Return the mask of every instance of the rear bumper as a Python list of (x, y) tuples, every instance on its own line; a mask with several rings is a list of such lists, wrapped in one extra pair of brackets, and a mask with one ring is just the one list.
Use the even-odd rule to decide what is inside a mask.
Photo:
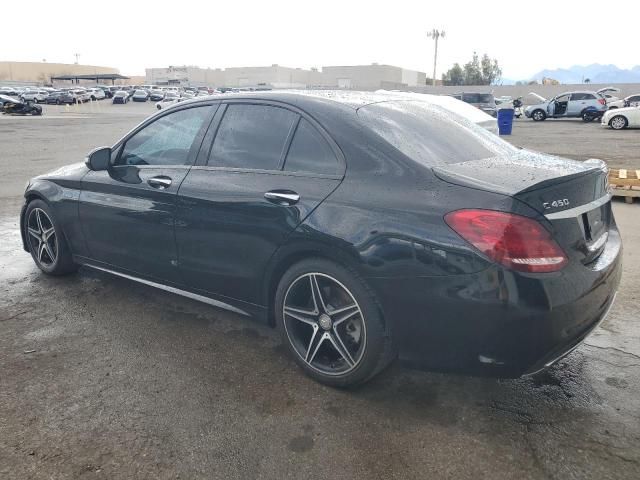
[(570, 265), (561, 271), (551, 274), (521, 274), (495, 266), (476, 274), (411, 278), (371, 278), (367, 279), (379, 297), (384, 313), (399, 351), (400, 361), (416, 368), (501, 377), (517, 377), (544, 369), (568, 353), (587, 337), (605, 317), (614, 300), (621, 274), (622, 246), (619, 233), (612, 229), (605, 251), (590, 265)]

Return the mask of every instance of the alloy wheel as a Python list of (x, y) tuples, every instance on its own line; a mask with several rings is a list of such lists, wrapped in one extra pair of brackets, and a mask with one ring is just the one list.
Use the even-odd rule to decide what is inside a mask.
[(58, 253), (58, 246), (55, 229), (51, 220), (44, 210), (38, 208), (34, 208), (29, 215), (27, 223), (27, 229), (30, 246), (38, 262), (45, 267), (51, 267), (56, 261)]
[(621, 129), (625, 128), (626, 124), (626, 120), (621, 116), (616, 116), (611, 120), (610, 124), (613, 129)]
[(288, 339), (299, 357), (311, 368), (325, 375), (341, 375), (351, 371), (357, 367), (362, 359), (366, 346), (366, 326), (361, 308), (347, 287), (331, 276), (320, 273), (307, 273), (294, 280), (286, 291), (283, 308), (283, 322)]

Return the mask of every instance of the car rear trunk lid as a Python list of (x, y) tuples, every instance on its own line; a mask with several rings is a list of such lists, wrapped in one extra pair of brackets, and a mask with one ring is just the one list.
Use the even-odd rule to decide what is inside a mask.
[(606, 167), (602, 161), (578, 162), (523, 150), (519, 155), (507, 157), (497, 157), (433, 167), (433, 171), (440, 180), (462, 186), (504, 194), (520, 200), (541, 214), (549, 221), (554, 238), (565, 250), (568, 256), (585, 264), (594, 260), (604, 249), (612, 219)]

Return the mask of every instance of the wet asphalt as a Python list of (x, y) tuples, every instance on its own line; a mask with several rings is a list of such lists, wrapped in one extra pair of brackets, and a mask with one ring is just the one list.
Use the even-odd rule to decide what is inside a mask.
[[(321, 386), (303, 375), (281, 347), (274, 331), (246, 318), (147, 287), (84, 268), (72, 276), (54, 278), (43, 276), (20, 246), (17, 215), (25, 182), (31, 176), (80, 159), (93, 146), (110, 144), (153, 110), (151, 105), (102, 105), (75, 109), (49, 107), (42, 118), (0, 118), (0, 336), (0, 479), (124, 478), (293, 479), (307, 478), (420, 479), (430, 478), (495, 479), (640, 479), (640, 332), (638, 306), (640, 298), (640, 205), (613, 204), (625, 245), (623, 278), (617, 301), (606, 321), (574, 352), (550, 370), (532, 379), (500, 380), (413, 371), (394, 365), (362, 388), (344, 391)], [(575, 154), (588, 156), (587, 130), (575, 123), (560, 126), (571, 131)], [(514, 137), (520, 144), (541, 142), (529, 125), (516, 126)], [(639, 132), (615, 132), (630, 134), (625, 141), (637, 143)]]

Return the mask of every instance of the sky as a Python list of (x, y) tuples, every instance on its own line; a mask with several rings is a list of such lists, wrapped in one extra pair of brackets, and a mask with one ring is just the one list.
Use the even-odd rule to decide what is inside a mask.
[[(363, 2), (351, 0), (307, 0), (176, 1), (154, 0), (92, 2), (73, 0), (58, 0), (53, 8), (49, 0), (29, 0), (29, 10), (42, 13), (34, 18), (19, 16), (17, 21), (5, 19), (0, 30), (0, 60), (74, 63), (74, 53), (80, 53), (79, 63), (114, 67), (128, 75), (144, 75), (145, 68), (175, 65), (192, 65), (215, 68), (278, 65), (307, 68), (328, 65), (388, 64), (427, 72), (430, 77), (433, 66), (433, 42), (426, 33), (435, 28), (446, 31), (439, 43), (437, 78), (455, 62), (466, 63), (475, 51), (495, 57), (503, 70), (503, 77), (515, 80), (526, 79), (542, 69), (601, 63), (628, 68), (640, 63), (638, 28), (625, 23), (625, 19), (640, 19), (640, 0), (616, 1), (614, 12), (587, 0), (438, 1), (374, 0)], [(44, 14), (53, 9), (56, 15)]]

